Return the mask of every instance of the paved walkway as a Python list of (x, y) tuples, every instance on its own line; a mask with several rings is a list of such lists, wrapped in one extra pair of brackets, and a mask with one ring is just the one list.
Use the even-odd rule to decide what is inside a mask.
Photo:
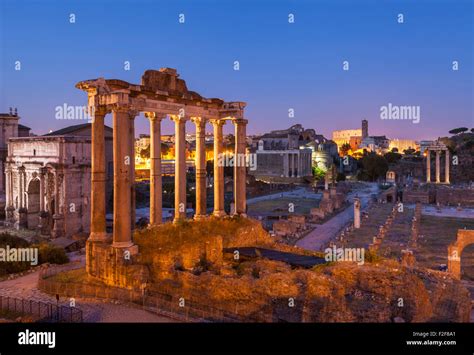
[[(352, 205), (336, 215), (326, 222), (318, 226), (307, 235), (295, 244), (299, 247), (315, 251), (321, 251), (329, 241), (335, 237), (340, 231), (345, 226), (354, 219), (353, 212), (353, 207)], [(353, 202), (353, 198), (357, 195), (361, 201), (361, 208), (365, 210), (372, 195), (378, 192), (378, 185), (375, 183), (368, 184), (365, 188), (351, 192), (346, 199)]]
[[(97, 299), (79, 299), (75, 299), (76, 307), (83, 311), (83, 318), (84, 322), (177, 322), (176, 320), (143, 310), (139, 306), (135, 306), (126, 304), (119, 304), (114, 301)], [(11, 297), (51, 303), (56, 304), (56, 298), (40, 291), (37, 287), (37, 283), (39, 275), (39, 271), (11, 280), (7, 280), (0, 282), (0, 296)], [(69, 306), (70, 299), (62, 297), (59, 304)]]
[(320, 199), (322, 195), (321, 193), (316, 193), (304, 187), (299, 187), (289, 191), (281, 192), (247, 199), (247, 205), (262, 201), (270, 200), (285, 197), (289, 197), (298, 199), (299, 198), (305, 198)]

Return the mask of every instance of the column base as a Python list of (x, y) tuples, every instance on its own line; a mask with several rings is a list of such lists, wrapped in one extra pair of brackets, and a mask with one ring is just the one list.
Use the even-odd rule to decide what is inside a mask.
[(184, 217), (176, 217), (174, 218), (172, 223), (175, 224), (179, 223), (180, 222), (184, 221), (187, 219)]
[(247, 214), (245, 213), (235, 213), (231, 216), (235, 217), (238, 216), (238, 217), (247, 218)]
[(193, 218), (194, 220), (199, 221), (207, 219), (209, 217), (206, 215), (195, 215)]
[(223, 217), (227, 216), (226, 212), (224, 211), (214, 211), (212, 215), (215, 217)]

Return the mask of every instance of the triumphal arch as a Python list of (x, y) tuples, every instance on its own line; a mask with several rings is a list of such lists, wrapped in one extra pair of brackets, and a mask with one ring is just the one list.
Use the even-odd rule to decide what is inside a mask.
[[(101, 78), (79, 82), (76, 87), (86, 92), (88, 96), (88, 107), (93, 116), (92, 131), (91, 212), (91, 228), (89, 241), (107, 241), (106, 224), (106, 179), (104, 127), (104, 117), (111, 112), (113, 116), (114, 192), (113, 205), (113, 229), (112, 248), (124, 250), (134, 250), (132, 231), (134, 224), (134, 119), (142, 112), (150, 121), (151, 150), (150, 193), (150, 224), (153, 226), (162, 223), (161, 123), (162, 119), (170, 118), (175, 124), (175, 222), (186, 218), (186, 198), (185, 123), (189, 120), (196, 124), (196, 204), (195, 219), (206, 218), (206, 189), (205, 126), (208, 121), (213, 125), (214, 141), (214, 206), (213, 215), (219, 217), (226, 215), (224, 208), (224, 167), (217, 164), (217, 158), (223, 154), (223, 125), (229, 120), (235, 127), (235, 155), (245, 155), (246, 143), (246, 121), (244, 117), (245, 102), (226, 102), (217, 98), (205, 98), (193, 91), (188, 90), (185, 81), (180, 79), (176, 69), (163, 68), (159, 70), (147, 70), (143, 75), (140, 84), (132, 84), (122, 80)], [(234, 166), (234, 214), (244, 215), (246, 210), (246, 166)]]

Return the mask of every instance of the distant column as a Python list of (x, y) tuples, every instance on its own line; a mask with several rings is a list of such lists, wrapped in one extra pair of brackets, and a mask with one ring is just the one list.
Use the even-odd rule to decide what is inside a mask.
[(358, 198), (355, 198), (354, 201), (354, 228), (359, 229), (360, 227), (360, 210), (361, 206), (360, 201)]
[(436, 183), (440, 183), (440, 152), (438, 149), (436, 152), (436, 171), (435, 169), (436, 177)]
[(445, 183), (450, 184), (450, 155), (449, 150), (446, 150), (445, 153)]
[(133, 246), (131, 226), (131, 189), (130, 172), (131, 166), (130, 147), (130, 129), (128, 107), (122, 106), (117, 106), (113, 111), (113, 146), (114, 168), (114, 195), (113, 200), (114, 204), (113, 219), (113, 242), (112, 246), (116, 248), (128, 248)]
[(22, 209), (24, 206), (24, 177), (23, 179), (24, 172), (23, 174), (24, 170), (23, 166), (18, 168), (18, 172), (19, 180), (18, 178), (19, 188), (19, 209)]
[(150, 120), (150, 225), (152, 226), (157, 225), (162, 223), (162, 178), (161, 155), (161, 118), (154, 112), (149, 112), (144, 115)]
[(105, 108), (100, 107), (96, 107), (94, 111), (94, 119), (92, 123), (91, 146), (91, 204), (90, 211), (91, 215), (90, 234), (89, 238), (94, 241), (102, 241), (106, 239), (106, 184), (107, 180), (106, 171), (105, 144), (104, 121), (106, 113)]
[(431, 150), (427, 149), (427, 153), (426, 160), (427, 158), (426, 173), (426, 182), (429, 183), (431, 182), (431, 164), (430, 151)]
[(196, 209), (194, 219), (198, 220), (203, 219), (206, 215), (206, 203), (207, 199), (206, 194), (206, 165), (205, 142), (205, 130), (206, 120), (201, 117), (193, 117), (192, 120), (196, 126), (196, 153), (195, 157), (196, 175)]
[(223, 148), (223, 125), (225, 124), (225, 120), (215, 119), (210, 121), (213, 125), (214, 139), (214, 208), (213, 215), (219, 217), (225, 216), (226, 214), (224, 208), (224, 165), (219, 163), (222, 154)]
[(40, 184), (40, 207), (40, 215), (44, 210), (44, 195), (45, 181), (44, 183), (45, 176), (44, 169), (46, 168), (40, 168), (39, 180)]
[(234, 119), (233, 122), (235, 126), (235, 146), (234, 169), (234, 192), (235, 214), (245, 216), (246, 212), (246, 162), (245, 158), (246, 148), (246, 126), (248, 121), (244, 119)]
[(178, 222), (178, 221), (186, 218), (186, 151), (185, 128), (185, 118), (174, 114), (171, 119), (175, 122), (175, 213), (174, 222)]
[(282, 153), (283, 157), (283, 177), (289, 177), (289, 153)]
[(64, 236), (64, 216), (61, 209), (62, 205), (60, 200), (65, 196), (60, 192), (65, 190), (60, 190), (60, 185), (65, 185), (63, 180), (64, 174), (56, 169), (54, 175), (55, 194), (54, 205), (53, 225), (52, 238), (58, 238)]

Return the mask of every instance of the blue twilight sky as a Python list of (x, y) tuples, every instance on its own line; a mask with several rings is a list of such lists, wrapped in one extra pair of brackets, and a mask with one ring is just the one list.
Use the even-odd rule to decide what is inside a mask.
[[(86, 104), (86, 94), (73, 87), (78, 81), (100, 77), (121, 79), (138, 84), (144, 69), (175, 67), (190, 88), (204, 96), (247, 102), (246, 116), (249, 120), (248, 133), (257, 133), (286, 128), (298, 122), (330, 137), (333, 129), (359, 128), (361, 119), (369, 119), (369, 134), (385, 134), (392, 138), (427, 139), (445, 135), (449, 129), (461, 126), (474, 127), (473, 90), (473, 0), (275, 0), (172, 0), (168, 1), (124, 0), (39, 1), (25, 0), (0, 0), (0, 112), (7, 112), (9, 106), (18, 107), (22, 123), (31, 127), (37, 135), (83, 121), (55, 120), (55, 106)], [(421, 122), (380, 120), (380, 106), (389, 104), (421, 106)], [(137, 119), (137, 133), (147, 132), (148, 124), (144, 117)], [(164, 133), (173, 133), (171, 122), (164, 122)], [(459, 61), (459, 71), (452, 71), (452, 61)], [(295, 118), (288, 118), (288, 108), (295, 109)], [(288, 13), (294, 13), (295, 23), (288, 23)], [(404, 15), (404, 24), (399, 24), (396, 18), (400, 13)], [(132, 63), (130, 71), (124, 71), (124, 61)], [(178, 23), (179, 14), (185, 14), (185, 24)], [(234, 61), (240, 61), (240, 71), (234, 71)], [(346, 59), (349, 63), (349, 71), (341, 70)], [(75, 14), (76, 23), (69, 23), (70, 13)], [(21, 71), (15, 70), (15, 61), (21, 61)], [(193, 132), (192, 123), (186, 129)]]

